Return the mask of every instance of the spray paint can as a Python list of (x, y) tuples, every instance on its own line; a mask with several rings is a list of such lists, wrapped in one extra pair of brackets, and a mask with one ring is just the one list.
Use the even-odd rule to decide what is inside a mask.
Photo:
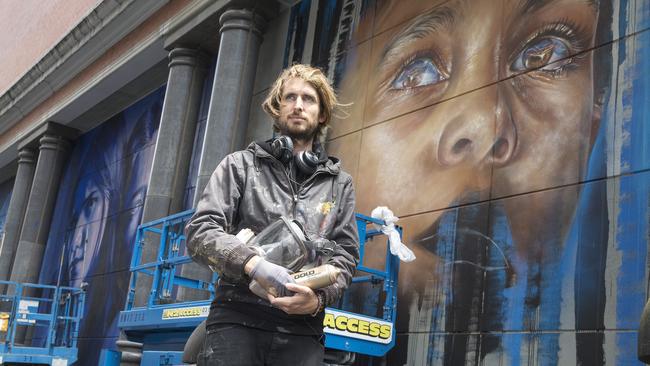
[(305, 286), (315, 290), (315, 289), (319, 289), (336, 283), (337, 279), (341, 272), (340, 269), (329, 264), (327, 264), (316, 267), (292, 274), (293, 277), (297, 284)]
[[(336, 283), (337, 279), (341, 272), (340, 269), (328, 264), (320, 266), (292, 274), (292, 276), (297, 284), (311, 288), (313, 290), (319, 289)], [(269, 293), (274, 296), (278, 296), (274, 288), (270, 288)], [(255, 290), (251, 288), (252, 291), (262, 297)], [(261, 294), (264, 290), (259, 290)], [(259, 284), (255, 284), (259, 287)]]

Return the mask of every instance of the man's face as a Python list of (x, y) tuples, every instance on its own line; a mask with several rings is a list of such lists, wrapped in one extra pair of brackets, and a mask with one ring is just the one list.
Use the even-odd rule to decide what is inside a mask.
[[(470, 192), (473, 201), (499, 198), (576, 183), (583, 177), (598, 116), (594, 101), (592, 55), (588, 50), (593, 47), (598, 11), (590, 0), (552, 0), (535, 2), (514, 0), (436, 1), (413, 1), (379, 1), (374, 22), (376, 35), (371, 41), (369, 55), (361, 56), (346, 75), (370, 68), (366, 99), (357, 184), (360, 209), (368, 211), (378, 204), (390, 206), (399, 215), (415, 215), (443, 209), (464, 201)], [(556, 189), (538, 200), (530, 196), (502, 201), (512, 226), (522, 231), (512, 233), (516, 241), (527, 242), (532, 222), (549, 216), (562, 217), (565, 222), (551, 229), (556, 234), (565, 230), (576, 203), (577, 196), (574, 190)], [(344, 80), (344, 88), (359, 88), (354, 83), (346, 85)], [(363, 106), (363, 101), (355, 101), (354, 109)]]
[(284, 86), (281, 98), (280, 115), (276, 124), (280, 131), (280, 133), (302, 141), (311, 141), (317, 130), (318, 124), (324, 122), (324, 118), (320, 113), (320, 102), (316, 90), (308, 83), (302, 79), (298, 78), (292, 78), (287, 80)]

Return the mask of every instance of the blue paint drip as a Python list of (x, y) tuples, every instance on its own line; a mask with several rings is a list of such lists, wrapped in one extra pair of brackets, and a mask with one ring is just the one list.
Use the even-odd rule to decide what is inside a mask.
[[(519, 260), (512, 244), (513, 242), (509, 228), (507, 218), (497, 206), (493, 216), (492, 233), (492, 237), (495, 242), (503, 245), (510, 265), (515, 275), (515, 282), (509, 287), (503, 289), (503, 329), (507, 331), (518, 331), (523, 330), (524, 301), (525, 297), (528, 274), (528, 268), (525, 262)], [(520, 358), (521, 354), (522, 340), (521, 334), (503, 334), (501, 347), (503, 353), (510, 361), (509, 365), (514, 366), (519, 366), (521, 362)]]
[[(286, 68), (295, 61), (302, 60), (308, 26), (310, 19), (311, 0), (304, 0), (292, 7), (289, 20), (283, 63), (283, 68)], [(292, 49), (294, 50), (291, 59), (289, 59)]]
[[(650, 104), (650, 78), (647, 71), (650, 67), (650, 30), (646, 30), (621, 42), (619, 65), (624, 65), (619, 75), (619, 91), (622, 95), (623, 109), (620, 113), (623, 133), (630, 138), (621, 147), (622, 170), (633, 175), (620, 177), (619, 208), (618, 225), (615, 245), (622, 258), (622, 264), (617, 276), (616, 309), (616, 328), (621, 329), (637, 329), (645, 301), (647, 284), (646, 264), (649, 229), (648, 224), (650, 173), (641, 172), (650, 168)], [(636, 342), (631, 342), (628, 334), (616, 334), (617, 351), (616, 358), (618, 364), (630, 364), (626, 350), (636, 346)], [(637, 20), (636, 29), (647, 28), (650, 17), (650, 5), (646, 2), (640, 6), (635, 15)], [(620, 23), (627, 25), (627, 18)], [(625, 111), (631, 112), (629, 116)]]
[[(458, 210), (454, 209), (444, 213), (440, 218), (437, 234), (438, 236), (435, 253), (441, 260), (443, 264), (454, 260), (454, 246), (456, 239), (456, 226), (458, 214)], [(440, 290), (444, 293), (439, 297), (447, 299), (444, 304), (440, 304), (432, 309), (432, 327), (429, 339), (429, 344), (434, 346), (436, 339), (444, 342), (446, 338), (436, 337), (436, 333), (445, 331), (446, 306), (452, 299), (451, 272), (451, 266), (442, 266), (438, 268), (444, 273), (439, 273), (441, 286)], [(428, 350), (427, 364), (431, 364), (438, 360), (444, 360), (444, 346), (441, 352), (436, 351), (438, 347), (430, 346)]]

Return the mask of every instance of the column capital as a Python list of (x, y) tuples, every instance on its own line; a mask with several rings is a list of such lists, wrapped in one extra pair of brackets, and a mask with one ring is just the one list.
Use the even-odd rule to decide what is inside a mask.
[(228, 30), (235, 29), (240, 29), (246, 31), (251, 31), (260, 37), (261, 37), (266, 27), (266, 21), (263, 16), (246, 9), (229, 9), (220, 16), (219, 23), (221, 25), (220, 32), (221, 33)]
[(209, 56), (204, 52), (200, 50), (188, 47), (179, 46), (173, 48), (169, 53), (168, 57), (169, 59), (169, 68), (176, 66), (185, 65), (193, 67), (199, 67), (206, 68), (209, 62)]
[(39, 149), (41, 145), (40, 139), (46, 135), (55, 136), (67, 140), (74, 140), (79, 134), (79, 130), (53, 122), (49, 121), (29, 133), (29, 134), (22, 138), (18, 145), (18, 149), (21, 150), (25, 147), (35, 149)]
[(65, 138), (61, 136), (48, 133), (45, 133), (39, 140), (39, 145), (40, 143), (39, 150), (56, 150), (65, 152), (69, 149), (71, 145), (69, 141)]
[(24, 147), (19, 150), (18, 155), (18, 164), (34, 164), (36, 161), (36, 152), (33, 148), (29, 147)]

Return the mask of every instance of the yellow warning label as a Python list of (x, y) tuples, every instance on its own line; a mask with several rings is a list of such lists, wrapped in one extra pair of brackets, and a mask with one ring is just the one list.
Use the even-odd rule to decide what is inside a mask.
[(207, 316), (209, 311), (209, 306), (200, 306), (198, 307), (190, 307), (170, 309), (165, 309), (162, 314), (162, 319), (172, 319), (193, 318), (198, 317)]
[(8, 325), (9, 321), (8, 320), (10, 316), (9, 317), (9, 313), (5, 312), (0, 312), (0, 332), (6, 333), (8, 330)]

